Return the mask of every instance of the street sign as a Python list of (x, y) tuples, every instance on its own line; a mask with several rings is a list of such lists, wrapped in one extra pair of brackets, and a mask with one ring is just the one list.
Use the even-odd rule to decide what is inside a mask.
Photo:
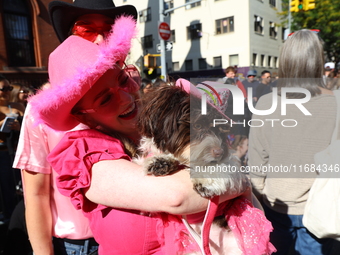
[[(165, 43), (165, 47), (166, 51), (171, 51), (173, 48), (173, 42), (168, 41)], [(161, 48), (160, 44), (157, 44), (156, 46), (158, 54), (159, 53), (161, 52)]]
[(173, 47), (173, 43), (171, 42), (166, 42), (166, 46), (165, 47), (167, 51), (171, 51)]
[(158, 30), (160, 38), (166, 41), (169, 39), (170, 39), (171, 33), (169, 24), (165, 22), (161, 22), (160, 24), (159, 22)]

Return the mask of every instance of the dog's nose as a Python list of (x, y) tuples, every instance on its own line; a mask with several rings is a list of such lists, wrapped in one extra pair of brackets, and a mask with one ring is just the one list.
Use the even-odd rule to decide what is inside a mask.
[(212, 149), (212, 154), (214, 158), (218, 158), (222, 156), (224, 151), (222, 150), (224, 149), (219, 148), (216, 148)]

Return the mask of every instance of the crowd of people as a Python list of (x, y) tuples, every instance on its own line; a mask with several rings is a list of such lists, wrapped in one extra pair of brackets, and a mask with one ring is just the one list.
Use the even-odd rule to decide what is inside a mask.
[[(130, 49), (132, 40), (136, 35), (137, 10), (131, 5), (115, 6), (111, 0), (92, 1), (88, 0), (76, 0), (71, 4), (60, 1), (52, 1), (48, 7), (53, 27), (61, 43), (49, 56), (49, 80), (36, 93), (18, 83), (10, 84), (6, 77), (0, 76), (0, 129), (7, 125), (10, 131), (0, 132), (0, 183), (2, 214), (0, 220), (9, 225), (4, 255), (52, 254), (57, 255), (73, 254), (172, 255), (201, 251), (182, 221), (180, 215), (196, 215), (207, 210), (210, 201), (193, 190), (189, 172), (180, 170), (173, 174), (161, 177), (144, 174), (142, 167), (134, 163), (141, 137), (136, 125), (142, 108), (141, 97), (164, 86), (176, 86), (174, 82), (165, 82), (159, 78), (153, 81), (144, 78), (140, 79), (138, 71), (134, 66), (124, 64)], [(332, 90), (339, 88), (335, 66), (330, 63), (324, 64), (323, 43), (318, 35), (308, 30), (301, 30), (291, 34), (282, 47), (279, 60), (279, 79), (272, 79), (270, 71), (263, 70), (258, 81), (256, 70), (249, 70), (244, 81), (235, 78), (237, 69), (231, 66), (226, 68), (222, 83), (239, 87), (244, 99), (244, 114), (234, 114), (233, 94), (228, 90), (219, 91), (219, 110), (233, 121), (228, 135), (229, 163), (239, 168), (245, 167), (313, 164), (313, 155), (329, 144), (335, 124), (336, 104)], [(248, 186), (239, 194), (222, 193), (219, 198), (220, 207), (233, 198), (252, 192), (260, 202), (265, 216), (270, 222), (273, 228), (270, 234), (270, 242), (276, 248), (267, 250), (264, 254), (291, 254), (314, 255), (331, 254), (336, 241), (327, 238), (319, 239), (309, 232), (301, 223), (309, 191), (316, 177), (316, 173), (293, 174), (286, 176), (269, 173), (261, 170), (247, 173), (252, 189)], [(287, 119), (295, 119), (299, 124), (293, 128), (277, 125), (250, 126), (249, 120), (282, 119), (280, 105), (268, 115), (253, 114), (249, 109), (248, 102), (261, 111), (271, 108), (273, 92), (280, 98), (282, 89), (291, 87), (304, 88), (310, 92), (311, 98), (305, 105), (312, 116), (302, 115), (299, 109), (293, 105), (287, 106)], [(300, 93), (290, 93), (287, 98), (302, 98)], [(20, 235), (14, 235), (11, 229), (21, 229)], [(10, 117), (14, 119), (11, 123), (5, 123)], [(291, 49), (298, 50), (300, 54), (295, 54)]]
[[(22, 192), (20, 169), (16, 169), (12, 167), (13, 162), (17, 147), (22, 121), (26, 108), (27, 100), (30, 90), (24, 86), (18, 83), (10, 83), (5, 76), (0, 75), (0, 126), (1, 130), (0, 135), (0, 204), (1, 211), (0, 218), (0, 226), (8, 226), (9, 231), (15, 227), (10, 221), (13, 214), (15, 214), (16, 206), (23, 201)], [(12, 233), (8, 233), (5, 243), (8, 244), (12, 236)], [(20, 241), (20, 234), (13, 237)], [(28, 242), (26, 236), (26, 244)]]

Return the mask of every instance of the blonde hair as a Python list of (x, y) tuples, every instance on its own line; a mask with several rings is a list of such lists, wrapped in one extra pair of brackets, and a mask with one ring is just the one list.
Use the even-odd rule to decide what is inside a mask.
[[(326, 88), (323, 80), (324, 62), (324, 57), (323, 44), (321, 40), (315, 32), (305, 29), (296, 32), (286, 40), (281, 50), (279, 61), (279, 66), (278, 75), (280, 78), (278, 81), (278, 87), (301, 87), (310, 91), (312, 96), (322, 93), (318, 87)], [(300, 94), (291, 93), (291, 97), (297, 98), (303, 96)]]

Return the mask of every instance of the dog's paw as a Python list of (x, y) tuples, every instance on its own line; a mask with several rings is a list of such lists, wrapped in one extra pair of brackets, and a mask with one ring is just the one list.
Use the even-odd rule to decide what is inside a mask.
[(194, 189), (197, 193), (203, 197), (210, 198), (214, 196), (215, 196), (214, 192), (213, 192), (206, 187), (204, 186), (200, 183), (197, 183), (193, 185)]
[(220, 178), (194, 178), (196, 179), (192, 179), (194, 190), (203, 197), (210, 198), (219, 195), (223, 194), (226, 190), (226, 188), (224, 180)]
[(165, 157), (161, 156), (163, 157), (154, 157), (145, 168), (146, 172), (148, 175), (161, 176), (167, 175), (174, 171), (178, 171), (179, 161), (172, 157)]

